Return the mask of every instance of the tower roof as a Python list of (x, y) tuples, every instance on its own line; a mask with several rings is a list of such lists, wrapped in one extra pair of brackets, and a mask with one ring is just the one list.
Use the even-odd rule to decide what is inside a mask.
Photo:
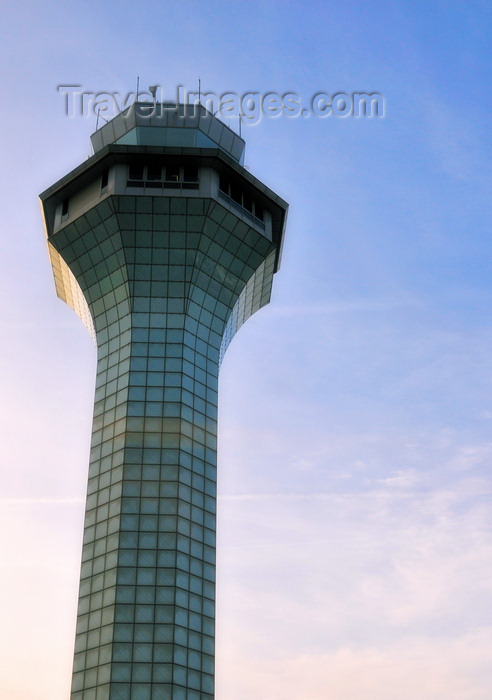
[(95, 154), (109, 144), (137, 146), (191, 147), (207, 149), (220, 149), (239, 163), (243, 162), (245, 143), (243, 139), (210, 112), (202, 105), (140, 102), (135, 103), (98, 129), (91, 137)]

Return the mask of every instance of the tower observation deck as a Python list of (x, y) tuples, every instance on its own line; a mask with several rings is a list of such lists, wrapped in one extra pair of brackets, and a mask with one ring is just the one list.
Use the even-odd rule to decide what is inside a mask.
[(287, 204), (243, 167), (244, 140), (200, 106), (136, 103), (91, 135), (94, 155), (40, 195), (57, 292), (83, 319), (97, 343), (98, 359), (71, 700), (214, 700), (214, 686), (217, 386), (220, 362), (232, 337), (248, 317), (269, 302), (273, 277), (279, 266)]

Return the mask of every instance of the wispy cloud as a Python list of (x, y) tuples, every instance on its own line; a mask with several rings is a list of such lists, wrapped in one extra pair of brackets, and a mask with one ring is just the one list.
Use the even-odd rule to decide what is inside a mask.
[[(224, 657), (218, 666), (218, 697), (233, 697), (237, 700), (248, 700), (253, 697), (263, 700), (297, 700), (302, 697), (311, 700), (414, 700), (486, 700), (492, 684), (492, 671), (490, 665), (492, 650), (492, 637), (488, 631), (478, 630), (461, 635), (457, 639), (439, 638), (432, 640), (419, 637), (407, 640), (405, 644), (386, 646), (373, 645), (365, 648), (343, 647), (333, 652), (305, 654), (286, 658), (254, 657), (240, 652), (234, 645), (224, 651)], [(239, 687), (234, 680), (234, 669), (242, 668), (243, 683)]]
[(357, 299), (336, 299), (319, 303), (309, 303), (289, 306), (278, 303), (273, 306), (269, 312), (271, 318), (276, 317), (315, 316), (319, 318), (328, 315), (346, 314), (364, 312), (375, 312), (386, 311), (404, 308), (422, 308), (422, 302), (415, 298), (403, 297), (383, 297), (377, 298), (366, 297)]
[[(290, 492), (232, 495), (221, 499), (219, 510), (219, 687), (226, 698), (262, 697), (262, 688), (269, 687), (268, 698), (290, 700), (294, 698), (364, 700), (397, 700), (486, 699), (491, 679), (489, 655), (492, 650), (492, 610), (490, 606), (492, 571), (492, 521), (489, 484), (481, 479), (462, 477), (440, 488), (432, 478), (411, 469), (374, 482), (373, 488), (364, 492), (303, 494)], [(236, 683), (231, 668), (241, 668), (241, 684)]]

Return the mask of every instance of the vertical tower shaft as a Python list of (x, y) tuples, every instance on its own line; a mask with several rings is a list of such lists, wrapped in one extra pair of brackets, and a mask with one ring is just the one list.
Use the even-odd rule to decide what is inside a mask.
[(286, 208), (285, 203), (241, 167), (242, 141), (202, 108), (187, 115), (184, 107), (154, 109), (150, 116), (148, 106), (136, 105), (125, 115), (120, 115), (93, 136), (96, 155), (41, 195), (58, 293), (79, 312), (94, 333), (99, 351), (71, 700), (212, 700), (214, 696), (214, 655), (217, 388), (220, 359), (232, 336), (245, 319), (269, 301), (273, 272), (277, 270)]

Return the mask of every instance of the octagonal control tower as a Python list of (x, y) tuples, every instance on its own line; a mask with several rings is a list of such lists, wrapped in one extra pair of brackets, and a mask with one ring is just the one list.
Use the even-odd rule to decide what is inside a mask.
[(78, 312), (97, 341), (98, 363), (71, 700), (214, 700), (214, 651), (217, 391), (219, 363), (231, 339), (243, 322), (270, 299), (273, 274), (278, 270), (287, 204), (241, 166), (245, 141), (201, 107), (136, 104), (92, 134), (95, 154), (41, 195), (49, 248), (58, 295)]

